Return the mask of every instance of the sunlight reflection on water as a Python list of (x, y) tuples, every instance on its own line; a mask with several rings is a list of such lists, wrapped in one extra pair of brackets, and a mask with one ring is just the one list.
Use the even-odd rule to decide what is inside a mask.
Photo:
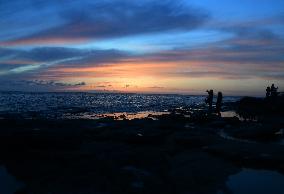
[(77, 115), (71, 114), (67, 114), (63, 115), (64, 118), (71, 119), (96, 119), (107, 118), (111, 118), (115, 120), (125, 120), (123, 119), (130, 120), (136, 119), (151, 118), (152, 120), (156, 120), (156, 116), (158, 116), (170, 114), (169, 112), (162, 112), (146, 111), (142, 111), (144, 112), (130, 113), (124, 112), (118, 113), (114, 113), (96, 114), (91, 113), (75, 114)]
[[(205, 96), (175, 95), (137, 94), (99, 93), (33, 93), (0, 93), (0, 113), (12, 113), (21, 114), (22, 117), (31, 118), (36, 115), (39, 115), (46, 118), (51, 117), (57, 118), (67, 113), (73, 114), (89, 113), (89, 115), (112, 113), (136, 113), (148, 111), (157, 112), (163, 112), (163, 111), (179, 107), (193, 106), (201, 106), (204, 102)], [(230, 102), (238, 100), (240, 97), (224, 97), (224, 102)]]

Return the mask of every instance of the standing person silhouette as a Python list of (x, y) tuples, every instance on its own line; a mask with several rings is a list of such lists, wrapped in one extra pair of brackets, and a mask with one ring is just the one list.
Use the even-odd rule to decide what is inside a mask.
[(267, 87), (266, 90), (266, 98), (270, 97), (271, 93), (271, 91), (270, 87)]
[(273, 83), (271, 86), (271, 96), (275, 97), (279, 94), (278, 93), (277, 90), (278, 92), (278, 87), (275, 87)]
[(208, 96), (205, 101), (209, 106), (209, 112), (213, 111), (212, 110), (213, 96), (214, 93), (212, 89), (211, 90), (207, 91), (209, 90), (205, 91), (208, 93)]
[(220, 115), (221, 117), (221, 111), (222, 101), (223, 97), (222, 92), (218, 92), (217, 100), (216, 105), (216, 111), (219, 117)]

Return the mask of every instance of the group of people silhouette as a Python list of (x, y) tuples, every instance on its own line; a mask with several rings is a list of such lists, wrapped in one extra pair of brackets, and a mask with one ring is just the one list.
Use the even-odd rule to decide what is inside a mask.
[[(275, 97), (279, 96), (280, 92), (278, 92), (278, 87), (275, 87), (275, 86), (273, 83), (270, 88), (269, 85), (266, 89), (266, 98), (273, 97)], [(212, 108), (213, 104), (214, 93), (212, 89), (206, 91), (208, 94), (207, 98), (205, 99), (205, 103), (208, 104), (209, 108), (209, 112), (212, 112)], [(216, 110), (215, 112), (219, 115), (217, 116), (221, 116), (221, 109), (223, 97), (222, 92), (218, 92), (217, 97), (216, 106)]]
[(271, 97), (275, 97), (279, 95), (278, 88), (279, 87), (275, 87), (273, 83), (270, 88), (269, 85), (266, 89), (266, 98)]
[[(209, 94), (208, 95), (206, 99), (205, 98), (205, 103), (209, 105), (209, 112), (212, 112), (212, 108), (213, 102), (214, 93), (212, 89), (210, 90), (205, 91)], [(223, 96), (222, 92), (218, 92), (217, 96), (216, 107), (216, 113), (219, 115), (217, 116), (221, 116), (221, 109)]]

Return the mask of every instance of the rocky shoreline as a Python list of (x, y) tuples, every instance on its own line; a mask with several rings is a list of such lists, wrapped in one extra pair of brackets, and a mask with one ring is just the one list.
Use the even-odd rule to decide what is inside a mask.
[[(284, 145), (277, 143), (279, 139), (283, 139), (283, 133), (284, 123), (280, 114), (272, 115), (264, 121), (248, 120), (244, 121), (236, 117), (219, 117), (214, 114), (208, 114), (205, 110), (177, 109), (168, 114), (153, 115), (140, 119), (119, 119), (108, 117), (92, 120), (80, 119), (72, 120), (58, 119), (54, 120), (48, 119), (22, 119), (10, 117), (0, 119), (1, 130), (0, 135), (0, 165), (4, 165), (9, 173), (26, 185), (18, 190), (16, 194), (44, 194), (52, 193), (56, 194), (89, 193), (185, 193), (215, 193), (219, 192), (230, 193), (230, 188), (225, 184), (229, 176), (238, 173), (243, 168), (263, 169), (277, 171), (284, 174)], [(226, 138), (219, 133), (223, 132), (232, 138)]]

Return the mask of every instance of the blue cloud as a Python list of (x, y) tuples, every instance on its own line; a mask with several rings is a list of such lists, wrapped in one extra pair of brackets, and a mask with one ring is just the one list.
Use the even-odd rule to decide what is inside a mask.
[[(36, 15), (42, 19), (41, 23), (52, 23), (57, 25), (19, 38), (6, 40), (2, 41), (2, 45), (16, 44), (22, 44), (45, 43), (56, 41), (70, 42), (87, 40), (92, 39), (100, 39), (122, 37), (140, 34), (161, 32), (162, 31), (185, 30), (191, 30), (196, 28), (203, 24), (208, 18), (208, 13), (202, 10), (193, 8), (183, 3), (180, 0), (176, 1), (141, 1), (119, 0), (115, 1), (103, 0), (98, 0), (94, 1), (84, 1), (79, 4), (78, 2), (70, 2), (67, 6), (67, 8), (63, 7), (59, 8), (56, 5), (60, 4), (53, 1), (49, 4), (50, 7), (45, 12), (49, 13), (52, 17), (51, 18), (47, 17), (42, 18), (40, 13), (37, 11), (31, 11), (25, 14)], [(7, 13), (2, 20), (10, 16)], [(45, 11), (44, 6), (48, 6), (44, 4), (42, 6)]]

